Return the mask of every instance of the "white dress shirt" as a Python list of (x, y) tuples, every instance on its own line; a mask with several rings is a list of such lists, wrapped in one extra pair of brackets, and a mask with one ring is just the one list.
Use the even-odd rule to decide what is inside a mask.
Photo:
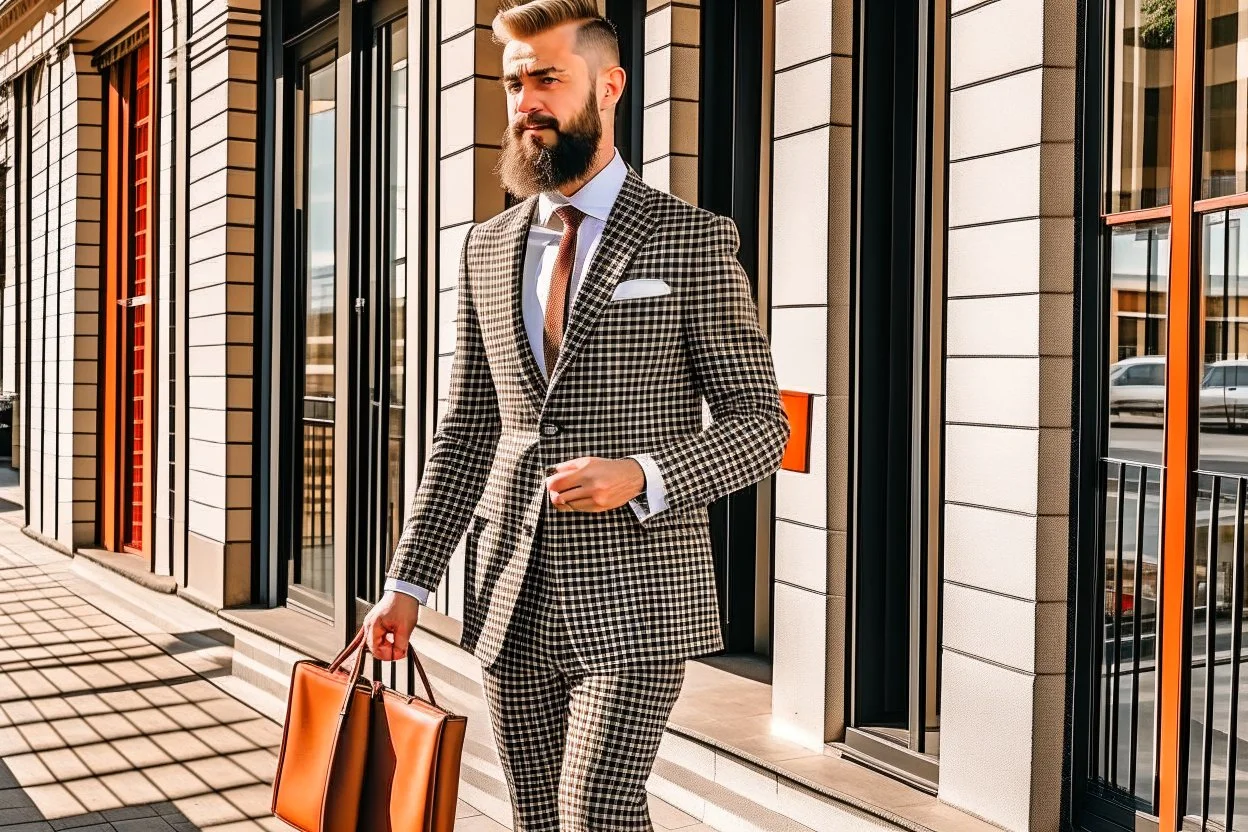
[[(569, 198), (558, 191), (540, 193), (531, 226), (523, 265), (522, 312), (527, 337), (542, 374), (546, 376), (543, 342), (545, 311), (551, 279), (564, 226), (555, 211), (564, 204), (571, 204), (585, 214), (577, 233), (577, 249), (567, 291), (569, 318), (588, 264), (592, 262), (609, 215), (627, 175), (627, 168), (617, 151), (608, 165)], [(629, 504), (641, 523), (667, 508), (662, 474), (650, 454), (632, 455), (642, 468), (645, 476), (645, 506), (637, 499), (630, 500)], [(385, 591), (397, 591), (412, 595), (425, 605), (430, 589), (389, 577), (385, 583)]]

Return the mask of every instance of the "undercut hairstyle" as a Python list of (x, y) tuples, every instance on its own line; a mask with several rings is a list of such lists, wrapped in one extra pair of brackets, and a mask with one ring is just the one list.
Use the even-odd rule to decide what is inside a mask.
[(619, 65), (620, 57), (617, 33), (612, 23), (600, 15), (596, 0), (508, 0), (493, 20), (494, 37), (503, 45), (511, 40), (527, 38), (569, 22), (580, 22), (577, 34), (577, 53), (583, 56), (594, 70), (607, 66)]

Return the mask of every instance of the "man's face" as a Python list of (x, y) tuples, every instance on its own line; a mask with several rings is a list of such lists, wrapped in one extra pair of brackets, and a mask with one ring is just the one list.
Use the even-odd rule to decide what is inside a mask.
[(592, 168), (603, 130), (600, 112), (596, 73), (575, 50), (577, 24), (572, 22), (524, 40), (511, 40), (504, 49), (503, 65), (508, 104), (509, 126), (503, 138), (503, 147), (497, 171), (505, 187), (517, 196), (524, 197), (580, 180)]

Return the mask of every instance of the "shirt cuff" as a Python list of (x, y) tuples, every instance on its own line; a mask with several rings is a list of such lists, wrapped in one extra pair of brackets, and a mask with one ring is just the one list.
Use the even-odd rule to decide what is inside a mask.
[(666, 493), (662, 474), (655, 460), (648, 454), (639, 454), (628, 457), (637, 461), (643, 470), (645, 478), (645, 495), (644, 504), (638, 498), (628, 501), (639, 521), (643, 522), (666, 509), (667, 505), (665, 497)]
[(387, 578), (384, 585), (384, 591), (394, 591), (409, 595), (416, 598), (421, 605), (426, 605), (431, 591), (409, 582), (400, 580), (396, 578)]

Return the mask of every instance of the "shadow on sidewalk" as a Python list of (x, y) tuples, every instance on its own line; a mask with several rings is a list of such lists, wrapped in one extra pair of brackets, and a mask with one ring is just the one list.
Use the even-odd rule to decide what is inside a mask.
[(145, 832), (282, 829), (269, 813), (271, 784), (281, 727), (212, 685), (210, 677), (228, 672), (228, 649), (205, 633), (140, 634), (104, 614), (71, 591), (72, 579), (63, 582), (55, 570), (27, 564), (11, 550), (0, 544), (0, 831), (39, 832), (70, 829), (82, 832)]

